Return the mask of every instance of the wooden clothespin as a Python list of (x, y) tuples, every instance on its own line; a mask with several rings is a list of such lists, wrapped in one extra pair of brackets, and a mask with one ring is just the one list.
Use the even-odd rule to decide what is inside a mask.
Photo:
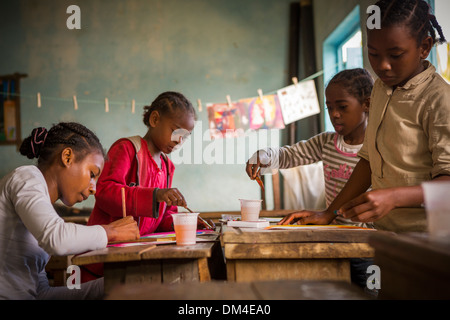
[(201, 99), (199, 99), (197, 100), (198, 104), (198, 111), (201, 112), (202, 112), (202, 106)]
[(262, 102), (263, 102), (263, 98), (264, 100), (262, 89), (258, 89), (257, 91), (260, 99), (261, 101)]
[(78, 105), (76, 95), (73, 95), (74, 110), (78, 110)]
[(37, 107), (40, 108), (41, 108), (42, 104), (41, 106), (41, 96), (39, 92), (37, 94)]
[(135, 112), (135, 101), (133, 98), (132, 102), (132, 106), (131, 113), (134, 114)]
[(105, 98), (105, 112), (108, 113), (109, 111), (109, 103), (108, 98)]
[(292, 80), (296, 88), (298, 87), (298, 81), (297, 77), (293, 77)]
[(226, 96), (228, 105), (231, 109), (232, 106), (232, 104), (231, 100), (230, 95), (228, 95)]

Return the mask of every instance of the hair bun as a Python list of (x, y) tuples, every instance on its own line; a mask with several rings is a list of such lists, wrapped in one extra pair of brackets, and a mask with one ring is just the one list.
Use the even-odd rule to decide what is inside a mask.
[(45, 142), (48, 133), (47, 129), (43, 127), (39, 127), (34, 129), (29, 137), (24, 140), (20, 148), (20, 153), (30, 159), (38, 158), (41, 150)]

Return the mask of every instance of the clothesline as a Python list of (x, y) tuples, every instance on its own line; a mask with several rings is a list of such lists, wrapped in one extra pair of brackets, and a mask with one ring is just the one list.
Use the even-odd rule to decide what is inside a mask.
[[(126, 106), (130, 104), (132, 111), (130, 112), (135, 113), (135, 106), (136, 102), (135, 100), (121, 101), (110, 100), (106, 97), (103, 101), (98, 99), (78, 99), (76, 95), (73, 95), (72, 98), (65, 98), (50, 96), (43, 95), (39, 92), (35, 95), (28, 94), (0, 91), (0, 94), (9, 97), (18, 97), (32, 99), (36, 99), (38, 108), (42, 108), (42, 102), (45, 98), (46, 101), (72, 102), (75, 110), (78, 110), (78, 104), (100, 104), (105, 106), (105, 112), (109, 112), (109, 106), (114, 105)], [(294, 84), (312, 80), (324, 74), (324, 70), (322, 70), (306, 78), (299, 81), (295, 78), (293, 78)], [(197, 100), (200, 113), (202, 110), (202, 105), (201, 98)], [(275, 90), (264, 94), (269, 95), (276, 94), (278, 90)], [(212, 102), (207, 102), (206, 105), (214, 103)]]

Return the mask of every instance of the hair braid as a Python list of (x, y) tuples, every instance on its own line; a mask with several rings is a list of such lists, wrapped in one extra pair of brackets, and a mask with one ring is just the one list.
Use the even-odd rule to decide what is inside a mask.
[[(90, 130), (81, 124), (73, 122), (62, 122), (55, 125), (48, 131), (44, 128), (38, 128), (33, 130), (31, 135), (24, 140), (20, 148), (20, 153), (28, 157), (29, 159), (38, 158), (38, 165), (47, 166), (52, 163), (56, 155), (60, 153), (65, 147), (71, 147), (76, 154), (77, 161), (83, 160), (86, 155), (92, 152), (98, 152), (105, 157), (105, 152), (97, 136)], [(45, 138), (42, 139), (38, 137), (43, 137), (43, 132), (45, 132)]]
[(443, 33), (442, 27), (438, 23), (435, 15), (430, 14), (430, 21), (433, 27), (437, 30), (440, 37), (437, 41), (440, 44), (447, 42), (447, 41)]
[[(408, 27), (412, 35), (417, 39), (418, 43), (421, 43), (426, 37), (430, 36), (433, 40), (433, 44), (446, 42), (446, 40), (441, 27), (438, 23), (436, 17), (431, 13), (431, 9), (428, 3), (423, 0), (380, 0), (375, 4), (381, 9), (381, 27), (388, 27), (402, 24)], [(437, 30), (440, 38), (437, 40), (435, 30)]]
[(195, 110), (191, 102), (182, 94), (177, 92), (168, 91), (163, 93), (162, 93), (154, 100), (150, 106), (144, 106), (143, 121), (147, 127), (149, 123), (150, 114), (154, 111), (158, 111), (161, 116), (173, 116), (177, 109), (182, 111), (192, 113), (196, 119)]
[(348, 93), (356, 98), (362, 104), (366, 99), (370, 98), (371, 93), (373, 86), (374, 81), (372, 77), (368, 71), (364, 69), (358, 68), (341, 71), (332, 78), (328, 84), (328, 86), (332, 84), (338, 84), (342, 86)]

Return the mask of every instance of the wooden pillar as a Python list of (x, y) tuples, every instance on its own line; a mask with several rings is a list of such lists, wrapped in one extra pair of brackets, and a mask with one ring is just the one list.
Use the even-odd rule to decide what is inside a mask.
[[(314, 27), (313, 10), (312, 0), (300, 0), (300, 47), (299, 56), (300, 62), (299, 75), (299, 79), (307, 78), (317, 72), (316, 60), (315, 39)], [(307, 118), (302, 122), (306, 124), (308, 128), (307, 136), (301, 137), (297, 134), (295, 142), (302, 139), (307, 139), (314, 135), (320, 133), (320, 114), (318, 114)], [(317, 89), (317, 79), (315, 79)]]

